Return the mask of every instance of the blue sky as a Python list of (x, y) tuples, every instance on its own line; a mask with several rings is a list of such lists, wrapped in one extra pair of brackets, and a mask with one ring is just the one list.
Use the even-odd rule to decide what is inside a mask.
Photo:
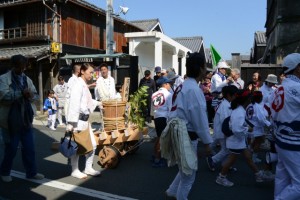
[[(211, 43), (221, 55), (223, 59), (231, 59), (231, 53), (250, 54), (250, 50), (253, 45), (255, 31), (265, 31), (264, 25), (266, 20), (266, 0), (179, 0), (113, 0), (114, 11), (116, 14), (119, 10), (119, 6), (125, 6), (130, 8), (126, 15), (120, 15), (120, 17), (127, 21), (136, 20), (141, 20), (158, 18), (165, 34), (170, 37), (182, 37), (203, 36), (205, 47), (209, 47)], [(89, 2), (101, 8), (106, 9), (106, 0), (86, 0)]]

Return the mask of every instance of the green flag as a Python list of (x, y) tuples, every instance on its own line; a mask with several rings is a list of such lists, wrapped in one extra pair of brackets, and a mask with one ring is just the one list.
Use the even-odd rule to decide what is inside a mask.
[(220, 60), (221, 60), (221, 56), (220, 55), (212, 45), (210, 45), (210, 47), (212, 62), (213, 68), (215, 68)]

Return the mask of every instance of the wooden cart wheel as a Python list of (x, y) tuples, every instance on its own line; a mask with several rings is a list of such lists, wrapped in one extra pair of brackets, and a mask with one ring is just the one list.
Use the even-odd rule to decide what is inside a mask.
[(139, 147), (140, 146), (134, 146), (140, 141), (136, 140), (132, 140), (134, 141), (128, 141), (124, 143), (124, 149), (127, 154), (134, 154), (138, 151)]
[(115, 147), (110, 145), (111, 146), (104, 146), (99, 152), (99, 159), (98, 164), (102, 167), (107, 169), (111, 169), (116, 168), (119, 162), (120, 158), (120, 152)]

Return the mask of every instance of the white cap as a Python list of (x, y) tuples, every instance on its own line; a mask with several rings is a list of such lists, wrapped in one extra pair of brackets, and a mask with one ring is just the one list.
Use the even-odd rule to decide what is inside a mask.
[(287, 55), (283, 60), (283, 64), (281, 65), (285, 68), (284, 73), (287, 73), (296, 68), (300, 63), (300, 54), (298, 53), (294, 53)]
[(225, 69), (230, 68), (226, 62), (224, 61), (220, 61), (219, 63), (218, 61), (217, 68), (227, 68)]

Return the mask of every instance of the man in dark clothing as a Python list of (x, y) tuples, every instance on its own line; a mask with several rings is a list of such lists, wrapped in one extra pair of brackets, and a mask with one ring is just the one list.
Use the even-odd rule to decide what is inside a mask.
[[(155, 84), (156, 82), (161, 76), (161, 67), (157, 66), (157, 68), (156, 66), (154, 71), (156, 74), (154, 77)], [(157, 85), (156, 90), (157, 91), (159, 89)]]
[(148, 91), (147, 91), (149, 95), (148, 94), (147, 101), (147, 108), (145, 112), (146, 121), (149, 123), (151, 123), (152, 118), (151, 117), (151, 99), (152, 95), (156, 90), (156, 86), (155, 82), (151, 77), (151, 72), (149, 70), (145, 70), (144, 75), (146, 76), (140, 80), (139, 87), (144, 86), (148, 86)]

